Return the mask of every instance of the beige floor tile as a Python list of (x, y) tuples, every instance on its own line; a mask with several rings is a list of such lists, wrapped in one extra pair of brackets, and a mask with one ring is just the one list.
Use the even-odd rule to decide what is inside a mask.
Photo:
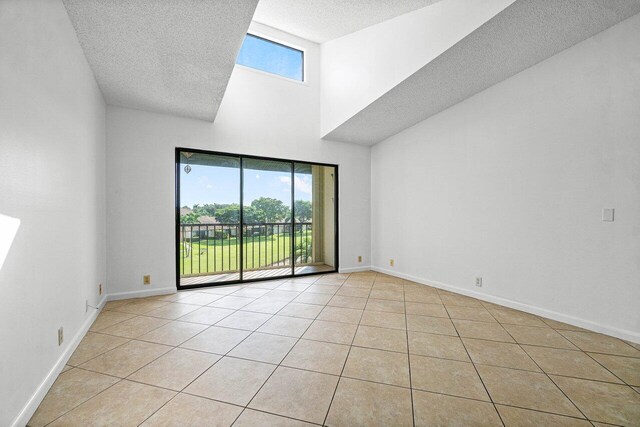
[(270, 314), (274, 314), (278, 312), (284, 308), (289, 302), (288, 300), (271, 299), (264, 297), (258, 299), (242, 308), (243, 311), (255, 312), (260, 313)]
[(591, 358), (586, 354), (580, 351), (567, 350), (532, 346), (523, 346), (523, 348), (546, 373), (551, 374), (567, 376), (612, 382), (621, 383), (621, 381)]
[(527, 370), (540, 372), (541, 370), (523, 349), (519, 345), (510, 343), (463, 338), (462, 340), (473, 362), (479, 364)]
[(472, 363), (412, 355), (410, 355), (411, 379), (412, 388), (416, 389), (488, 401), (490, 400), (478, 375)]
[(124, 380), (107, 389), (50, 424), (53, 427), (90, 427), (113, 426), (132, 427), (137, 426), (150, 416), (168, 401), (175, 396), (176, 392)]
[(404, 294), (403, 290), (385, 290), (377, 289), (375, 285), (369, 296), (369, 298), (388, 300), (404, 301)]
[(587, 420), (552, 414), (536, 411), (500, 405), (496, 405), (501, 417), (504, 422), (506, 427), (537, 427), (541, 426), (574, 427), (590, 427), (591, 423)]
[(128, 300), (115, 300), (106, 302), (104, 306), (103, 305), (103, 310), (114, 310), (125, 305), (130, 303), (132, 301), (127, 299)]
[(496, 320), (501, 323), (506, 324), (511, 324), (527, 326), (536, 326), (543, 327), (547, 326), (539, 317), (531, 314), (509, 309), (494, 309), (490, 312)]
[(606, 368), (629, 385), (636, 386), (640, 386), (640, 359), (631, 357), (617, 356), (593, 353), (590, 353), (590, 356), (595, 359)]
[(245, 409), (238, 419), (233, 425), (233, 427), (267, 427), (265, 426), (274, 427), (311, 427), (314, 425), (305, 422), (266, 413), (250, 409)]
[(297, 342), (297, 338), (254, 332), (230, 352), (229, 356), (263, 362), (276, 364), (280, 363)]
[(177, 346), (181, 344), (199, 333), (207, 329), (207, 325), (177, 321), (173, 321), (139, 337), (138, 340), (151, 342), (173, 346)]
[(321, 320), (347, 323), (358, 324), (362, 316), (363, 310), (347, 308), (325, 306), (316, 319)]
[(282, 363), (285, 366), (336, 375), (340, 375), (349, 351), (349, 346), (339, 344), (307, 340), (301, 339), (291, 350)]
[(418, 390), (414, 390), (413, 395), (415, 422), (416, 427), (480, 426), (502, 426), (502, 423), (494, 407), (491, 403), (422, 391)]
[(430, 304), (413, 302), (405, 301), (406, 311), (407, 314), (427, 316), (433, 317), (437, 317), (448, 318), (449, 316), (443, 304)]
[(173, 303), (169, 303), (169, 304), (153, 310), (145, 314), (148, 316), (174, 320), (194, 311), (200, 308), (201, 306), (193, 304)]
[(573, 331), (567, 331), (561, 330), (560, 333), (583, 351), (633, 357), (640, 357), (640, 351), (619, 339), (601, 334), (597, 333)]
[(222, 357), (215, 354), (195, 351), (179, 348), (175, 348), (129, 376), (127, 379), (173, 390), (180, 391)]
[(327, 304), (328, 306), (337, 307), (351, 308), (356, 309), (364, 309), (368, 299), (364, 298), (347, 296), (339, 295), (334, 295), (331, 300)]
[(553, 329), (548, 327), (540, 327), (505, 324), (503, 326), (516, 341), (520, 344), (524, 344), (549, 347), (558, 348), (577, 350), (577, 347)]
[(188, 296), (181, 299), (181, 303), (199, 305), (203, 306), (211, 303), (221, 298), (221, 296), (215, 294), (200, 292), (193, 292)]
[(278, 289), (275, 289), (261, 298), (275, 301), (277, 300), (281, 301), (290, 302), (294, 299), (301, 294), (301, 292)]
[(552, 376), (553, 380), (562, 390), (590, 420), (622, 425), (640, 425), (640, 395), (628, 386), (564, 377)]
[(282, 285), (286, 282), (286, 280), (282, 280), (278, 279), (279, 280), (263, 280), (253, 283), (246, 285), (247, 288), (251, 288), (266, 289), (272, 290), (277, 288)]
[(236, 311), (236, 312), (228, 316), (216, 324), (216, 326), (253, 331), (257, 329), (272, 317), (271, 314), (242, 311)]
[(438, 291), (440, 294), (440, 298), (443, 304), (445, 304), (447, 307), (452, 306), (481, 307), (483, 307), (479, 300), (469, 297), (448, 292)]
[(240, 297), (229, 295), (230, 296), (225, 296), (207, 305), (213, 307), (231, 309), (239, 309), (244, 307), (250, 303), (255, 301), (255, 298), (244, 297)]
[(294, 302), (305, 303), (309, 304), (324, 305), (329, 302), (332, 297), (332, 294), (322, 294), (304, 292), (294, 300)]
[(30, 427), (38, 427), (46, 425), (119, 381), (117, 378), (93, 372), (86, 371), (81, 369), (71, 369), (71, 370), (61, 373), (52, 386), (27, 425)]
[(408, 331), (409, 348), (409, 352), (413, 354), (463, 361), (470, 361), (469, 357), (459, 337), (445, 335), (422, 333), (423, 332)]
[(300, 370), (281, 366), (277, 369), (250, 403), (249, 407), (255, 409), (319, 424), (323, 423), (338, 381), (339, 377), (320, 373)]
[(182, 344), (181, 347), (189, 349), (214, 353), (224, 355), (248, 336), (251, 332), (242, 330), (213, 326)]
[(578, 331), (588, 332), (587, 330), (580, 327), (565, 323), (545, 318), (541, 318), (545, 324), (557, 330), (561, 330)]
[(242, 297), (259, 298), (263, 296), (269, 292), (269, 290), (268, 289), (264, 289), (250, 288), (247, 287), (245, 288), (240, 289), (230, 295), (232, 295), (238, 297)]
[(134, 314), (117, 312), (115, 311), (107, 311), (103, 310), (98, 316), (91, 326), (89, 330), (94, 332), (99, 331), (134, 317)]
[(258, 330), (260, 332), (293, 337), (301, 337), (313, 321), (309, 319), (298, 318), (285, 316), (276, 315), (263, 324)]
[(177, 292), (168, 294), (161, 295), (157, 295), (149, 298), (154, 299), (160, 301), (172, 302), (176, 302), (183, 298), (189, 296), (189, 293), (181, 292)]
[(170, 401), (140, 426), (146, 427), (165, 427), (170, 426), (193, 427), (207, 426), (208, 427), (226, 427), (231, 426), (242, 411), (240, 407), (195, 396), (184, 394), (179, 394)]
[(71, 366), (78, 366), (91, 359), (112, 349), (122, 345), (130, 340), (126, 338), (89, 332), (88, 332), (82, 340), (68, 361), (67, 364)]
[(201, 292), (220, 295), (224, 296), (232, 294), (245, 286), (241, 285), (231, 285), (227, 286), (217, 285), (212, 287), (202, 288)]
[(493, 316), (483, 307), (450, 306), (447, 306), (447, 311), (451, 319), (455, 319), (470, 320), (482, 322), (496, 322)]
[(170, 320), (144, 316), (137, 316), (127, 320), (126, 320), (110, 327), (103, 329), (100, 333), (129, 338), (136, 338), (148, 332), (158, 328), (168, 323)]
[(353, 345), (363, 347), (407, 353), (408, 352), (406, 331), (400, 330), (366, 326), (360, 325), (357, 330), (353, 343)]
[(527, 371), (478, 365), (477, 368), (484, 383), (493, 401), (497, 403), (582, 418), (582, 416), (578, 410), (545, 374)]
[(386, 312), (365, 310), (360, 321), (360, 325), (373, 326), (394, 329), (406, 329), (406, 321), (405, 314)]
[(358, 325), (352, 324), (315, 320), (307, 330), (302, 338), (320, 341), (330, 342), (342, 344), (351, 344), (354, 338)]
[(442, 304), (442, 301), (437, 293), (433, 292), (421, 291), (405, 291), (404, 297), (406, 302), (412, 302), (432, 304)]
[(246, 406), (260, 388), (265, 383), (276, 367), (275, 365), (253, 361), (228, 357), (224, 357), (187, 387), (183, 392), (242, 406)]
[(234, 310), (212, 307), (204, 306), (179, 318), (178, 320), (186, 322), (196, 323), (208, 325), (212, 325), (216, 323), (230, 315), (234, 313)]
[(348, 279), (343, 283), (342, 288), (355, 288), (366, 289), (370, 292), (371, 291), (373, 286), (373, 282), (372, 281), (368, 281), (354, 280)]
[(464, 320), (453, 320), (453, 323), (459, 334), (462, 337), (472, 338), (504, 342), (515, 342), (507, 332), (500, 324), (484, 322), (480, 322)]
[(69, 370), (73, 369), (73, 366), (67, 365), (65, 365), (61, 371), (60, 373), (63, 373)]
[(315, 319), (322, 310), (322, 306), (312, 304), (308, 304), (293, 302), (291, 302), (281, 310), (277, 313), (280, 315), (305, 318), (311, 319)]
[(326, 426), (412, 426), (411, 393), (409, 389), (346, 378), (341, 378), (327, 417)]
[(368, 298), (370, 293), (370, 288), (362, 288), (350, 286), (342, 286), (336, 293), (336, 295), (349, 296), (353, 297)]
[(313, 284), (306, 289), (304, 293), (316, 293), (327, 294), (331, 295), (335, 294), (340, 287), (339, 285), (325, 285)]
[(451, 320), (447, 318), (443, 318), (426, 316), (410, 315), (406, 315), (407, 321), (407, 326), (408, 330), (421, 332), (456, 336), (458, 335)]
[(344, 369), (342, 376), (405, 387), (410, 387), (409, 372), (408, 355), (399, 353), (367, 348), (352, 347)]
[(387, 312), (398, 313), (405, 314), (405, 305), (404, 301), (383, 300), (375, 299), (369, 299), (366, 305), (365, 310), (370, 311), (378, 311)]
[(169, 302), (156, 300), (139, 298), (139, 299), (126, 300), (129, 302), (117, 306), (112, 310), (116, 311), (140, 315), (146, 314), (146, 313), (163, 306), (169, 304)]
[(284, 284), (280, 285), (277, 289), (283, 290), (287, 290), (300, 292), (304, 292), (311, 284), (303, 283), (295, 283), (288, 281), (287, 280)]
[(133, 340), (121, 346), (100, 355), (79, 366), (81, 368), (117, 377), (124, 378), (171, 350), (171, 347), (163, 345)]

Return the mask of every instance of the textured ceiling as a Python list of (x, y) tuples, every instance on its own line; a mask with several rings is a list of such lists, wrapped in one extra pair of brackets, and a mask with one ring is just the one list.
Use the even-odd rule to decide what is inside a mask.
[(442, 0), (260, 0), (254, 16), (254, 20), (261, 23), (287, 32), (308, 40), (320, 43), (331, 40), (392, 18), (435, 3)]
[(325, 139), (373, 145), (497, 83), (599, 32), (635, 14), (640, 12), (640, 0), (518, 0), (468, 36), (325, 136)]
[(256, 7), (259, 0), (63, 0), (85, 54), (107, 103), (116, 105), (213, 121), (223, 96), (240, 48)]

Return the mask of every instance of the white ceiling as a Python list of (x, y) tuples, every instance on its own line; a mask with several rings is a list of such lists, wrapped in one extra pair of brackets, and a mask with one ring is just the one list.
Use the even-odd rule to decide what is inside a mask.
[(428, 6), (442, 0), (260, 0), (254, 16), (254, 20), (261, 23), (309, 40), (320, 43), (337, 38), (394, 17)]
[(63, 0), (87, 59), (108, 104), (191, 117), (210, 121), (214, 120), (258, 0), (201, 0), (197, 1), (167, 0)]
[(455, 45), (326, 135), (325, 139), (373, 145), (497, 83), (589, 37), (619, 22), (640, 12), (640, 0), (518, 0)]

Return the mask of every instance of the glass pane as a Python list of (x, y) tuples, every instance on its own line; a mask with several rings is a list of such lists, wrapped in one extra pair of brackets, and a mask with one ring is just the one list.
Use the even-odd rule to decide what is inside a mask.
[(239, 269), (240, 159), (236, 157), (185, 152), (181, 152), (179, 168), (180, 177), (179, 198), (180, 205), (179, 250), (179, 269), (181, 286), (223, 282), (240, 279)]
[(247, 34), (244, 41), (237, 59), (237, 64), (246, 66), (292, 79), (303, 81), (303, 52), (299, 50), (283, 45), (249, 34)]
[(302, 274), (335, 270), (335, 233), (336, 229), (335, 212), (335, 167), (296, 163), (294, 178), (294, 207), (295, 223), (294, 246), (295, 274)]
[(243, 251), (243, 279), (250, 279), (291, 275), (291, 163), (267, 160), (251, 159), (243, 159), (243, 234), (244, 238)]

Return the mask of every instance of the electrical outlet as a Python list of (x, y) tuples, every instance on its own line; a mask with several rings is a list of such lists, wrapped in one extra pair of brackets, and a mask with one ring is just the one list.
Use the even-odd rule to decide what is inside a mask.
[(390, 262), (389, 263), (391, 267), (394, 267), (394, 259), (390, 259)]
[(100, 282), (99, 287), (99, 295), (101, 296), (103, 291), (102, 289), (102, 285)]
[(58, 330), (58, 345), (61, 346), (64, 340), (63, 329), (62, 325)]
[(88, 312), (89, 304), (88, 305), (88, 300), (86, 300), (85, 303), (85, 312)]
[(358, 256), (358, 261), (359, 263), (362, 262), (362, 256)]
[(146, 285), (150, 285), (151, 283), (151, 276), (149, 275), (144, 275), (143, 278), (143, 284)]
[(482, 282), (482, 277), (476, 277), (475, 282), (476, 286), (478, 287), (482, 287), (483, 283)]

